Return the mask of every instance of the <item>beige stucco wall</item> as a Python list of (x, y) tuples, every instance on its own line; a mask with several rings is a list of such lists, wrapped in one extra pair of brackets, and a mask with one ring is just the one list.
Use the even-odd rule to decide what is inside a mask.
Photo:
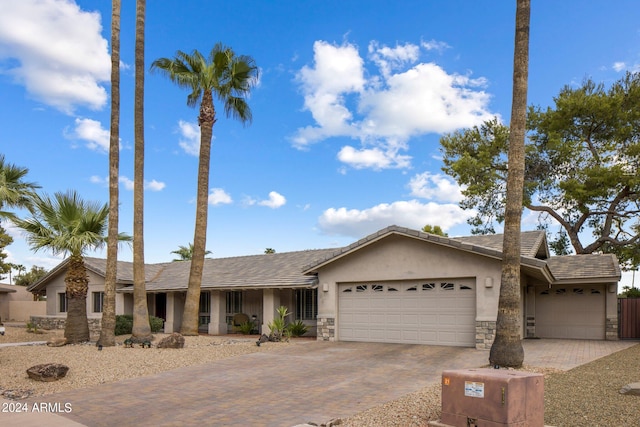
[(338, 301), (337, 284), (347, 282), (423, 279), (473, 278), (476, 283), (476, 321), (495, 321), (497, 314), (501, 265), (499, 260), (453, 249), (403, 236), (391, 235), (358, 250), (319, 269), (318, 318), (336, 318), (336, 335), (338, 328)]
[[(29, 315), (28, 310), (29, 310), (28, 306), (33, 306), (34, 310), (43, 310), (35, 308), (37, 305), (27, 303), (33, 303), (33, 294), (27, 291), (26, 287), (22, 286), (8, 285), (4, 286), (16, 292), (0, 292), (0, 320), (5, 321), (9, 320), (22, 321), (28, 320)], [(32, 313), (36, 315), (41, 313)], [(23, 307), (19, 308), (22, 303)]]

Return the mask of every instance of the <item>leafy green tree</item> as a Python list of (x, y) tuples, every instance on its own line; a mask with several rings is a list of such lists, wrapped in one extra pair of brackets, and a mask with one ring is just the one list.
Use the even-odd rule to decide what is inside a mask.
[[(89, 341), (89, 333), (86, 308), (86, 298), (88, 287), (88, 278), (83, 258), (86, 251), (103, 247), (106, 242), (106, 235), (109, 210), (107, 204), (85, 201), (74, 191), (55, 193), (54, 197), (37, 195), (34, 199), (34, 215), (30, 218), (13, 220), (15, 224), (26, 232), (26, 240), (34, 251), (49, 250), (55, 255), (61, 254), (69, 256), (65, 279), (68, 308), (64, 335), (69, 343)], [(130, 241), (130, 237), (124, 234), (119, 234), (118, 241)]]
[(29, 271), (19, 275), (16, 275), (14, 282), (15, 285), (22, 286), (29, 286), (45, 276), (49, 272), (44, 268), (39, 266), (33, 265)]
[(117, 276), (117, 264), (119, 221), (119, 126), (120, 104), (120, 24), (121, 0), (112, 0), (111, 29), (111, 102), (110, 125), (109, 164), (109, 218), (107, 244), (107, 254), (104, 293), (103, 309), (101, 321), (101, 331), (98, 344), (104, 346), (115, 346), (115, 326), (116, 322), (115, 305), (115, 295)]
[(431, 234), (440, 235), (438, 236), (448, 237), (448, 234), (444, 232), (440, 226), (438, 225), (433, 226), (429, 224), (426, 224), (422, 229), (423, 232)]
[[(179, 256), (179, 258), (172, 261), (190, 261), (193, 257), (194, 247), (193, 243), (190, 243), (186, 246), (180, 245), (178, 250), (170, 252)], [(208, 250), (205, 251), (205, 256), (211, 254), (212, 252)]]
[(266, 254), (275, 254), (276, 252), (276, 250), (272, 248), (266, 248), (264, 252)]
[(199, 51), (195, 50), (190, 54), (178, 51), (174, 59), (160, 58), (152, 63), (151, 69), (160, 72), (179, 86), (191, 91), (187, 99), (187, 105), (193, 107), (200, 106), (198, 120), (201, 129), (194, 238), (194, 246), (181, 329), (183, 335), (196, 335), (198, 331), (198, 317), (200, 292), (206, 247), (210, 159), (213, 126), (217, 119), (213, 101), (214, 95), (223, 103), (226, 115), (238, 119), (244, 124), (250, 123), (252, 118), (251, 110), (246, 100), (258, 77), (258, 69), (253, 59), (248, 56), (237, 56), (232, 49), (218, 43), (213, 48), (208, 57), (204, 57)]
[(619, 297), (628, 298), (640, 298), (640, 289), (635, 287), (624, 286), (623, 288), (623, 292), (619, 293)]
[[(631, 268), (640, 264), (640, 107), (640, 73), (628, 73), (608, 88), (587, 78), (579, 88), (565, 86), (555, 98), (555, 108), (530, 107), (528, 111), (528, 142), (526, 148), (526, 161), (523, 206), (539, 214), (540, 227), (558, 226), (559, 232), (549, 243), (556, 253), (568, 253), (571, 249), (577, 254), (612, 253), (619, 257), (622, 267)], [(493, 225), (504, 220), (505, 186), (508, 161), (505, 156), (510, 130), (493, 119), (475, 128), (444, 136), (441, 141), (445, 166), (443, 170), (464, 186), (462, 208), (475, 208), (479, 214), (470, 221), (476, 233), (494, 232)]]
[(508, 155), (508, 165), (506, 191), (505, 222), (503, 241), (503, 255), (495, 338), (490, 350), (489, 360), (492, 365), (520, 367), (524, 360), (524, 352), (521, 341), (520, 287), (521, 224), (525, 161), (525, 144), (529, 51), (530, 0), (516, 0), (515, 39), (513, 77), (513, 88)]
[(0, 225), (0, 280), (5, 278), (4, 274), (10, 273), (13, 264), (5, 262), (8, 255), (5, 251), (5, 248), (13, 242), (13, 238), (8, 234), (7, 234), (5, 229)]

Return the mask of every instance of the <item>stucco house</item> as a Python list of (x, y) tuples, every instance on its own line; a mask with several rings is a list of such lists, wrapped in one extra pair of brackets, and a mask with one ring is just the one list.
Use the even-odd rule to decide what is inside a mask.
[(0, 284), (0, 322), (11, 321), (16, 321), (23, 322), (29, 320), (30, 315), (40, 315), (45, 313), (43, 302), (35, 301), (32, 293), (28, 291), (26, 287), (6, 284)]
[[(261, 332), (269, 333), (267, 325), (281, 304), (290, 308), (292, 320), (299, 319), (311, 326), (309, 334), (316, 335), (318, 340), (332, 340), (426, 344), (488, 348), (494, 337), (501, 273), (502, 235), (444, 237), (396, 226), (390, 226), (343, 248), (257, 255), (206, 260), (203, 274), (200, 321), (202, 330), (212, 334), (229, 333), (232, 314), (241, 312), (253, 317)], [(616, 258), (609, 254), (550, 256), (545, 233), (541, 231), (522, 232), (521, 247), (522, 337), (593, 339), (617, 339), (617, 286), (621, 273)], [(145, 271), (150, 313), (165, 319), (165, 332), (179, 330), (189, 271), (188, 261), (146, 265)], [(65, 261), (29, 289), (35, 291), (47, 289), (47, 315), (56, 316), (64, 315), (64, 279)], [(90, 279), (88, 302), (88, 315), (100, 316), (106, 260), (86, 258)], [(132, 263), (119, 262), (116, 313), (132, 313)]]

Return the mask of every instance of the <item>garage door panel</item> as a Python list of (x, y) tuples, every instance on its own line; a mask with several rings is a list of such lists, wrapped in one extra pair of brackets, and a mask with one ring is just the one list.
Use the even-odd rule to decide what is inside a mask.
[(588, 339), (605, 339), (605, 298), (604, 285), (593, 285), (591, 286), (570, 286), (536, 290), (535, 310), (536, 326), (536, 336), (543, 338)]
[[(443, 289), (439, 282), (415, 283), (377, 284), (377, 283), (341, 285), (339, 295), (338, 331), (339, 339), (347, 341), (363, 341), (434, 344), (438, 345), (475, 346), (475, 279), (459, 279), (443, 283), (449, 289)], [(364, 290), (360, 292), (341, 292), (347, 288)]]

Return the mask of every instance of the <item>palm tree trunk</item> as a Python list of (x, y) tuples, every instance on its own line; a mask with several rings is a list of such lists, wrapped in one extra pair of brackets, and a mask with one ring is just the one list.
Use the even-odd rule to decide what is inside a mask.
[(66, 291), (68, 302), (64, 336), (69, 344), (84, 342), (89, 341), (90, 338), (87, 318), (86, 299), (88, 288), (88, 278), (82, 256), (72, 254), (69, 259), (68, 269), (65, 277)]
[(136, 342), (142, 342), (151, 338), (145, 282), (145, 278), (143, 225), (144, 199), (144, 74), (145, 70), (144, 61), (145, 0), (136, 0), (136, 17), (135, 68), (135, 95), (134, 118), (135, 147), (134, 160), (134, 228), (133, 251), (134, 285), (134, 301), (132, 339)]
[(525, 159), (525, 150), (524, 141), (525, 137), (529, 46), (530, 0), (517, 0), (514, 57), (513, 84), (513, 92), (508, 159), (507, 190), (505, 213), (505, 224), (501, 281), (495, 339), (490, 351), (489, 361), (493, 365), (512, 367), (520, 367), (525, 359), (521, 339), (521, 316), (520, 303), (521, 295), (520, 272), (520, 245)]
[(211, 91), (204, 91), (201, 104), (199, 122), (201, 129), (196, 208), (196, 214), (193, 249), (188, 286), (181, 328), (182, 335), (198, 335), (198, 326), (199, 304), (203, 269), (206, 252), (206, 239), (208, 215), (208, 193), (211, 149), (212, 131), (215, 120), (215, 113)]
[(112, 0), (111, 42), (112, 46), (111, 59), (111, 114), (109, 160), (109, 221), (107, 245), (107, 256), (104, 295), (100, 337), (98, 343), (103, 346), (115, 346), (115, 295), (117, 274), (118, 235), (119, 213), (119, 141), (120, 77), (119, 65), (120, 61), (120, 20), (121, 0)]

